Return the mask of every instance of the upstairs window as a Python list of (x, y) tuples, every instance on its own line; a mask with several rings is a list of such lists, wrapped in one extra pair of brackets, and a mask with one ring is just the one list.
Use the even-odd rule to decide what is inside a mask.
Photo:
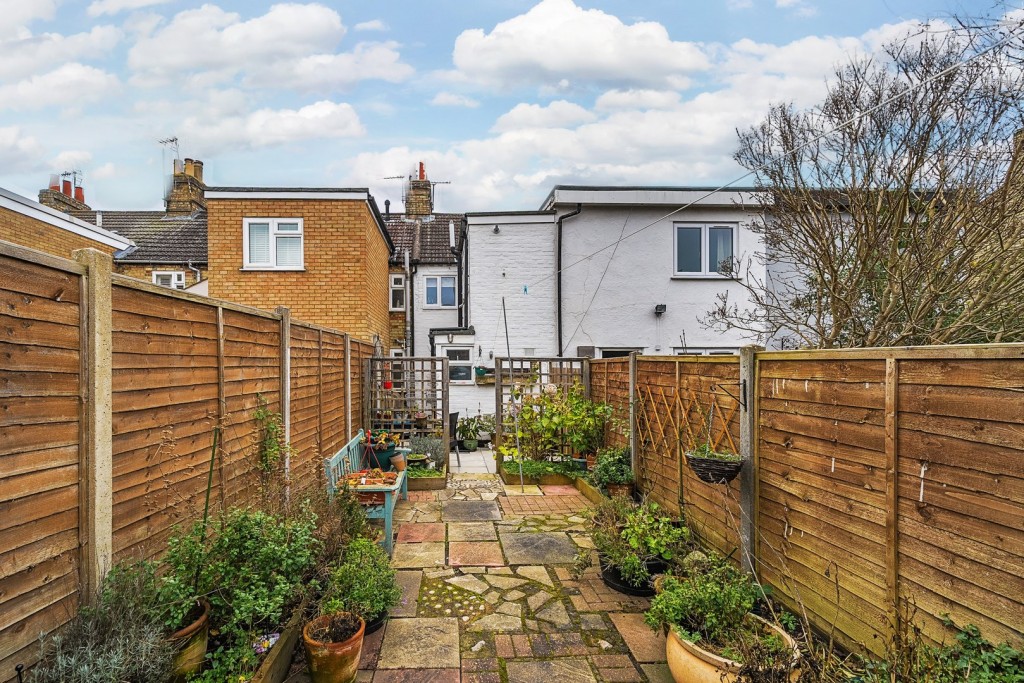
[(185, 275), (184, 271), (152, 271), (152, 280), (154, 284), (170, 288), (181, 289), (185, 289)]
[(390, 277), (390, 311), (405, 311), (405, 276), (400, 274), (392, 274)]
[(425, 307), (434, 307), (439, 308), (456, 306), (456, 278), (453, 276), (425, 276)]
[(735, 277), (736, 266), (735, 257), (736, 225), (696, 224), (675, 224), (674, 275), (685, 277)]
[(243, 239), (244, 267), (248, 269), (302, 270), (304, 266), (303, 247), (303, 220), (294, 218), (285, 219), (247, 218), (244, 222)]

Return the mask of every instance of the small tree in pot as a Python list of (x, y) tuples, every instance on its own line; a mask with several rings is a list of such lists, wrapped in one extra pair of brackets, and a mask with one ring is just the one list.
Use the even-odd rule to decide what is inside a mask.
[(622, 495), (628, 497), (632, 494), (634, 476), (629, 449), (625, 447), (613, 447), (600, 450), (591, 477), (594, 484), (600, 488), (605, 489), (612, 495)]

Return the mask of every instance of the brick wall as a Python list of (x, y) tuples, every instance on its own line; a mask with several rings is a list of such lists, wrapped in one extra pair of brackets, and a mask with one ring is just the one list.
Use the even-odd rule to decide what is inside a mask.
[[(386, 351), (389, 345), (389, 315), (388, 248), (365, 202), (355, 200), (269, 199), (208, 199), (209, 295), (268, 310), (281, 306), (290, 307), (293, 317), (316, 324), (349, 331), (354, 337), (368, 339), (378, 334)], [(243, 271), (243, 220), (248, 217), (303, 218), (305, 271)]]
[(115, 248), (65, 230), (5, 208), (0, 208), (0, 239), (69, 259), (73, 250), (92, 247), (109, 254), (115, 252)]
[(152, 283), (153, 281), (152, 274), (154, 271), (171, 272), (177, 271), (185, 273), (185, 287), (189, 287), (197, 283), (197, 278), (195, 272), (180, 264), (168, 264), (164, 265), (156, 264), (115, 263), (114, 272)]

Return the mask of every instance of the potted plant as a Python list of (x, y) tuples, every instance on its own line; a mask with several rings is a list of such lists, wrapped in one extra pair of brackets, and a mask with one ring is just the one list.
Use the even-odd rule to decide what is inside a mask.
[(666, 650), (669, 668), (676, 683), (698, 683), (739, 680), (741, 674), (759, 673), (758, 680), (796, 681), (799, 677), (799, 654), (795, 641), (779, 627), (755, 615), (751, 611), (761, 593), (759, 586), (746, 574), (722, 558), (706, 564), (702, 571), (691, 572), (684, 581), (670, 576), (662, 582), (662, 590), (652, 601), (644, 619), (653, 628), (668, 628)]
[(371, 430), (365, 432), (360, 442), (366, 445), (366, 454), (371, 464), (382, 469), (387, 468), (390, 464), (390, 458), (394, 453), (397, 446), (401, 439), (400, 434), (390, 432), (384, 429)]
[(158, 599), (165, 608), (164, 625), (169, 633), (167, 639), (175, 649), (173, 664), (173, 676), (175, 681), (182, 681), (202, 668), (206, 655), (210, 626), (210, 603), (199, 591), (199, 584), (203, 578), (201, 572), (207, 561), (207, 550), (204, 540), (206, 524), (200, 525), (197, 521), (188, 532), (175, 532), (168, 541), (168, 550), (163, 560), (167, 569), (160, 582)]
[(630, 497), (633, 491), (634, 473), (632, 467), (630, 453), (628, 447), (612, 447), (601, 450), (598, 454), (591, 475), (594, 485), (607, 490), (610, 495)]
[(478, 441), (485, 443), (489, 443), (494, 441), (496, 428), (495, 421), (495, 416), (492, 412), (491, 414), (482, 414), (477, 416), (478, 437)]
[(471, 452), (476, 450), (478, 444), (477, 437), (479, 430), (477, 418), (472, 416), (467, 416), (460, 419), (457, 426), (456, 431), (458, 437), (461, 442), (463, 450)]
[(577, 459), (585, 462), (586, 456), (596, 454), (603, 444), (605, 427), (612, 414), (612, 408), (606, 404), (592, 401), (586, 398), (582, 386), (577, 382), (566, 392), (561, 408), (564, 414), (563, 425), (563, 434), (566, 441)]
[(321, 606), (321, 612), (327, 614), (342, 612), (351, 612), (363, 618), (366, 623), (365, 634), (373, 633), (383, 625), (387, 618), (389, 609), (398, 603), (402, 593), (396, 582), (396, 571), (390, 564), (390, 558), (381, 546), (366, 538), (359, 537), (353, 540), (344, 550), (341, 563), (331, 571)]
[(640, 596), (654, 595), (652, 576), (665, 571), (671, 563), (686, 555), (689, 548), (690, 533), (685, 525), (662, 514), (656, 503), (650, 502), (635, 504), (622, 496), (601, 501), (591, 512), (592, 536), (600, 560), (602, 580), (610, 587), (620, 592)]
[(426, 428), (428, 418), (427, 413), (419, 409), (417, 409), (413, 414), (413, 419), (416, 427), (420, 429)]
[(727, 484), (739, 474), (743, 464), (743, 457), (738, 454), (716, 449), (713, 444), (711, 434), (714, 417), (716, 410), (716, 405), (714, 400), (706, 418), (703, 418), (701, 406), (697, 406), (698, 413), (707, 424), (705, 440), (696, 444), (692, 449), (686, 451), (685, 456), (690, 469), (704, 482), (714, 484)]
[(349, 612), (339, 612), (332, 614), (322, 614), (308, 623), (303, 630), (303, 640), (310, 676), (313, 683), (350, 683), (356, 680), (365, 632), (365, 621), (357, 615)]

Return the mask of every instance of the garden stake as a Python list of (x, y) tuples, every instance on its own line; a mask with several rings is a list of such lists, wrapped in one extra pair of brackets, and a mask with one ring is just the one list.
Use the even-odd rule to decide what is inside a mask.
[[(213, 443), (211, 451), (210, 465), (208, 473), (208, 479), (204, 506), (202, 535), (201, 542), (205, 544), (205, 537), (207, 528), (209, 507), (214, 467), (219, 439), (220, 429), (220, 425), (214, 426)], [(197, 592), (200, 571), (199, 567), (197, 567), (194, 579), (193, 589)]]
[(19, 663), (15, 668), (17, 676), (18, 683), (22, 683), (23, 679), (22, 678), (22, 673), (24, 669), (24, 665)]
[[(511, 356), (509, 336), (507, 321), (507, 313), (505, 305), (505, 298), (502, 296), (502, 308), (506, 340), (507, 353), (509, 358), (509, 379), (512, 390), (510, 393), (511, 401), (514, 407), (515, 400), (513, 371), (511, 365)], [(525, 489), (522, 465), (522, 459), (520, 451), (520, 444), (518, 426), (519, 411), (513, 410), (513, 415), (515, 431), (516, 447), (516, 452), (519, 457), (519, 469), (521, 489), (521, 493), (525, 493)]]

